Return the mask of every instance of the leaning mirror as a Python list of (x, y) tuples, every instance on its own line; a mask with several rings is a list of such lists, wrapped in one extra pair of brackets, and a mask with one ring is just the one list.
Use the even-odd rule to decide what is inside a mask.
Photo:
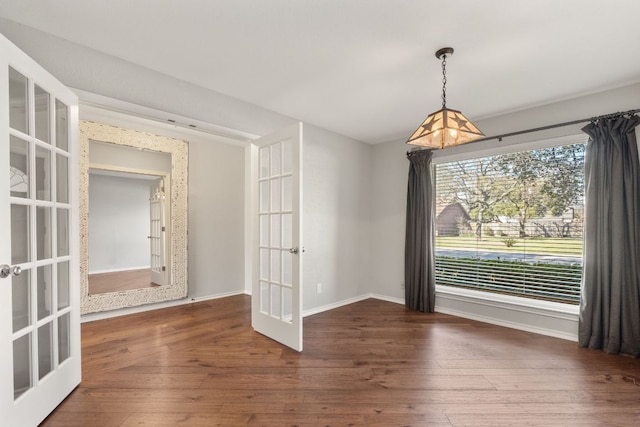
[(80, 241), (81, 305), (83, 314), (184, 298), (187, 294), (187, 213), (188, 145), (185, 141), (88, 121), (80, 121)]

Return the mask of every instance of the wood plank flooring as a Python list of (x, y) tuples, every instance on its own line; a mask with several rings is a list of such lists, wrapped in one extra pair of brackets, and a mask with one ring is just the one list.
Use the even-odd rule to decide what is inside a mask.
[(88, 285), (89, 295), (128, 290), (159, 286), (151, 281), (151, 269), (138, 269), (132, 270), (104, 273), (90, 274), (88, 277)]
[(411, 312), (400, 305), (371, 299), (305, 318), (304, 352), (298, 354), (254, 332), (250, 325), (250, 297), (237, 296), (82, 324), (83, 382), (42, 424), (46, 426), (225, 426), (248, 425), (279, 426), (534, 426), (640, 426), (640, 360), (577, 348), (576, 343), (443, 315)]

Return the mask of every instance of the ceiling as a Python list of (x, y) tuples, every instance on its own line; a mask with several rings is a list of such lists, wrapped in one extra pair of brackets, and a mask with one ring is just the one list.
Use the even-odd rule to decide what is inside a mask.
[(441, 108), (441, 65), (434, 52), (444, 46), (453, 46), (456, 52), (447, 62), (447, 105), (476, 120), (629, 84), (640, 82), (640, 3), (636, 0), (446, 0), (208, 0), (55, 0), (0, 0), (0, 16), (5, 18), (174, 77), (365, 142), (374, 143), (408, 137), (428, 114)]

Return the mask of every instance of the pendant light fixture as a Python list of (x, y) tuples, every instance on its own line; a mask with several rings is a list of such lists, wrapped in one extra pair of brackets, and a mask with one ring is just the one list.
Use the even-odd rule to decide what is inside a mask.
[(446, 108), (446, 59), (453, 54), (454, 49), (450, 47), (446, 47), (436, 51), (435, 56), (442, 61), (443, 88), (442, 91), (442, 108), (436, 112), (429, 115), (420, 126), (412, 135), (406, 143), (411, 145), (422, 146), (431, 148), (440, 149), (462, 144), (481, 138), (485, 135), (470, 121), (459, 111)]

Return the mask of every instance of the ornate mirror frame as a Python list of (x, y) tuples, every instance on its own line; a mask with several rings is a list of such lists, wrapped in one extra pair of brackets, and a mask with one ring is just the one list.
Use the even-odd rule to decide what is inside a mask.
[[(81, 313), (84, 314), (184, 298), (187, 296), (187, 232), (188, 156), (188, 143), (185, 141), (88, 121), (80, 121), (79, 181), (80, 195), (80, 265)], [(167, 153), (171, 155), (171, 178), (170, 182), (171, 200), (171, 260), (171, 279), (169, 284), (156, 287), (89, 295), (88, 271), (89, 265), (89, 177), (90, 160), (89, 155), (89, 141), (99, 141), (139, 149)]]

